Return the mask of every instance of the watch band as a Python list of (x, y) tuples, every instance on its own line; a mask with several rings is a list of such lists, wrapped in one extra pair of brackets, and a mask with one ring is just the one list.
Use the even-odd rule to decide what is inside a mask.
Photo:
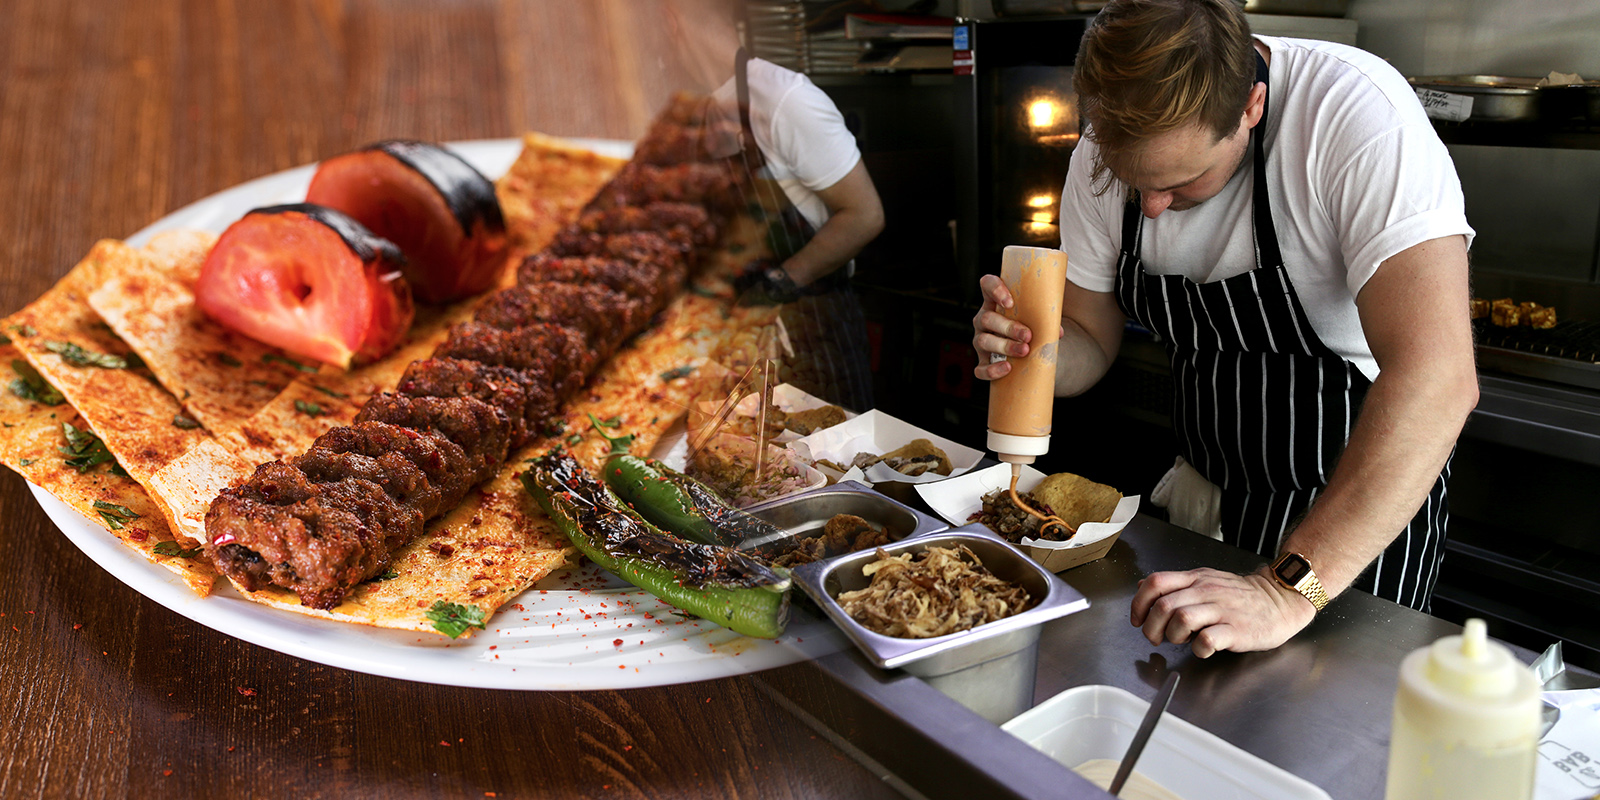
[(1315, 610), (1319, 612), (1327, 605), (1330, 599), (1325, 589), (1306, 558), (1299, 553), (1286, 552), (1277, 558), (1269, 568), (1270, 575), (1281, 585), (1302, 595), (1313, 605)]

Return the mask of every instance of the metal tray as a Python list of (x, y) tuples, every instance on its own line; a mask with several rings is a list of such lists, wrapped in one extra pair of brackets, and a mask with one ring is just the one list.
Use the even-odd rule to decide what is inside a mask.
[(1469, 120), (1489, 122), (1530, 122), (1539, 119), (1541, 104), (1537, 78), (1484, 75), (1443, 75), (1414, 77), (1408, 79), (1413, 86), (1474, 98)]
[(735, 547), (740, 550), (750, 550), (791, 539), (808, 538), (819, 535), (828, 520), (838, 514), (852, 514), (886, 529), (891, 539), (897, 541), (948, 529), (944, 522), (894, 500), (857, 481), (847, 481), (748, 508), (746, 512), (781, 529), (782, 533), (746, 540)]
[[(1036, 640), (1039, 623), (1089, 608), (1088, 599), (1010, 544), (977, 525), (967, 527), (921, 536), (881, 548), (892, 555), (908, 552), (918, 553), (930, 546), (966, 545), (995, 576), (1020, 584), (1037, 603), (1022, 613), (965, 631), (927, 639), (909, 639), (885, 636), (869, 630), (848, 616), (834, 599), (840, 593), (866, 587), (871, 580), (861, 573), (864, 566), (877, 558), (875, 552), (865, 551), (799, 567), (793, 574), (801, 587), (876, 666), (887, 670), (942, 656), (941, 662), (924, 665), (926, 674), (963, 669), (1012, 653)], [(1032, 635), (1008, 636), (1032, 628)]]

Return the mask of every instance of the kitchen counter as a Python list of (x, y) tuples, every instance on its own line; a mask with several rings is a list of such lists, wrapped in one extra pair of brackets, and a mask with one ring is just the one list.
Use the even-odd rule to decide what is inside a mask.
[[(1307, 629), (1276, 651), (1247, 654), (1222, 653), (1207, 659), (1194, 658), (1187, 645), (1151, 646), (1128, 621), (1129, 605), (1138, 581), (1149, 572), (1206, 566), (1240, 572), (1256, 568), (1264, 559), (1147, 516), (1139, 516), (1125, 529), (1106, 557), (1060, 575), (1092, 601), (1090, 609), (1046, 624), (1040, 643), (1035, 705), (1073, 686), (1108, 683), (1148, 700), (1171, 668), (1184, 676), (1168, 712), (1323, 788), (1335, 800), (1383, 798), (1392, 708), (1400, 661), (1412, 650), (1462, 630), (1459, 626), (1356, 591), (1336, 599)], [(756, 680), (916, 791), (932, 796), (1103, 798), (1109, 796), (917, 679), (898, 671), (881, 672), (852, 651), (759, 675)], [(1512, 648), (1525, 663), (1535, 654)]]

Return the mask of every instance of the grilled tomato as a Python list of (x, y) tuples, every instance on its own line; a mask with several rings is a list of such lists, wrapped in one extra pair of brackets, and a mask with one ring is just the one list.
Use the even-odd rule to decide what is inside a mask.
[(353, 362), (375, 360), (398, 345), (415, 317), (410, 290), (399, 269), (405, 261), (398, 248), (340, 212), (308, 203), (254, 209), (225, 230), (204, 262), (196, 288), (196, 300), (203, 312), (224, 326), (298, 355), (346, 368)]
[(505, 225), (493, 184), (464, 160), (437, 145), (412, 141), (386, 141), (321, 162), (307, 191), (307, 201), (342, 211), (380, 236), (396, 243), (408, 260), (404, 273), (419, 301), (444, 304), (482, 292), (494, 286), (506, 263), (508, 242)]

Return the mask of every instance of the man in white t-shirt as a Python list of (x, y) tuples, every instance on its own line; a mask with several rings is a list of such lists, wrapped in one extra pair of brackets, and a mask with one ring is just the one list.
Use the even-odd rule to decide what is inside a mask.
[[(1174, 521), (1271, 558), (1272, 564), (1246, 576), (1206, 569), (1152, 574), (1141, 582), (1130, 615), (1151, 642), (1190, 642), (1197, 655), (1276, 648), (1308, 623), (1329, 599), (1352, 586), (1426, 611), (1437, 576), (1447, 516), (1445, 480), (1455, 440), (1478, 397), (1468, 310), (1467, 248), (1471, 235), (1454, 166), (1404, 79), (1382, 60), (1355, 48), (1320, 42), (1252, 36), (1234, 0), (1113, 0), (1090, 25), (1079, 52), (1074, 80), (1088, 129), (1071, 162), (1061, 201), (1062, 246), (1070, 258), (1056, 392), (1071, 396), (1096, 383), (1115, 358), (1128, 317), (1159, 335), (1172, 361), (1175, 392), (1173, 419), (1180, 459), (1152, 496), (1166, 502)], [(980, 354), (1025, 355), (1032, 333), (997, 312), (1012, 301), (999, 279), (986, 275), (974, 343)], [(991, 380), (1007, 373), (1008, 364), (985, 358), (976, 375)]]

